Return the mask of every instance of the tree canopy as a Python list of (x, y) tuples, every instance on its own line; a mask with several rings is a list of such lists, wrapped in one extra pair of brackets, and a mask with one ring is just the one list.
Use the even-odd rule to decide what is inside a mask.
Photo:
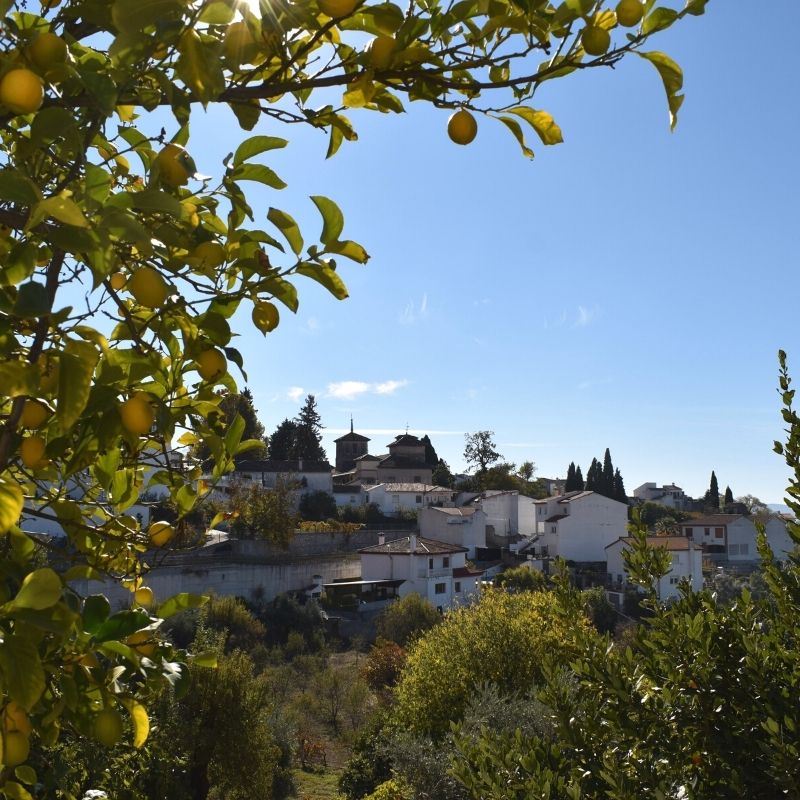
[[(447, 129), (454, 142), (465, 143), (477, 132), (476, 117), (505, 126), (529, 158), (528, 131), (548, 146), (563, 140), (557, 121), (533, 99), (542, 83), (614, 66), (631, 53), (655, 67), (664, 85), (672, 124), (682, 101), (682, 71), (666, 54), (645, 48), (651, 36), (689, 15), (702, 14), (707, 0), (690, 0), (681, 10), (644, 4), (634, 20), (592, 0), (439, 4), (438, 0), (403, 8), (391, 2), (312, 0), (237, 3), (171, 0), (71, 0), (39, 4), (0, 0), (4, 46), (0, 59), (0, 250), (3, 256), (0, 286), (0, 533), (7, 536), (3, 554), (2, 701), (18, 703), (43, 741), (53, 741), (65, 727), (109, 741), (97, 726), (121, 719), (137, 747), (148, 738), (145, 698), (153, 684), (187, 685), (186, 656), (150, 642), (164, 617), (201, 599), (181, 595), (152, 610), (136, 606), (113, 614), (103, 596), (79, 597), (69, 581), (106, 576), (140, 589), (152, 550), (170, 546), (175, 531), (166, 523), (149, 528), (130, 510), (144, 489), (161, 488), (183, 519), (204, 495), (199, 463), (175, 468), (170, 448), (207, 447), (213, 460), (212, 481), (232, 468), (235, 458), (263, 443), (246, 439), (243, 415), (220, 427), (221, 390), (234, 395), (246, 371), (231, 328), (237, 310), (248, 312), (256, 329), (267, 336), (280, 322), (280, 311), (298, 311), (298, 281), (314, 280), (339, 300), (348, 297), (340, 267), (369, 260), (365, 247), (344, 235), (344, 215), (330, 197), (310, 196), (322, 222), (319, 235), (308, 239), (287, 209), (296, 199), (254, 209), (245, 187), (253, 181), (277, 192), (287, 186), (269, 165), (270, 153), (290, 143), (276, 133), (281, 124), (306, 124), (328, 133), (328, 157), (356, 138), (350, 109), (399, 114), (411, 100), (458, 112)], [(227, 109), (242, 132), (221, 164), (196, 164), (192, 156), (194, 113), (211, 105)], [(43, 567), (38, 539), (30, 536), (44, 524), (64, 529), (67, 558)], [(0, 787), (6, 797), (22, 797), (37, 778), (24, 768)], [(85, 657), (98, 666), (75, 667)]]

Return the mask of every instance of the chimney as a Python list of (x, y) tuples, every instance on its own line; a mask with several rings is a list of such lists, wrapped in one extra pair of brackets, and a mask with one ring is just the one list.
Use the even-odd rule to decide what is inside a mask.
[(378, 545), (384, 545), (385, 543), (385, 533), (382, 532), (378, 534), (378, 542), (377, 540)]
[(416, 533), (412, 533), (409, 537), (409, 542), (410, 552), (413, 554), (417, 548), (417, 537)]

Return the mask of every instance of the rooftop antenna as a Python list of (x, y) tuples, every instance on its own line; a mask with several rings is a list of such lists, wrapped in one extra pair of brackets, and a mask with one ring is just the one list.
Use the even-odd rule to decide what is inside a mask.
[(351, 412), (351, 435), (354, 431), (353, 424), (353, 416)]
[(407, 422), (405, 430), (405, 433), (408, 434), (409, 426), (408, 422)]

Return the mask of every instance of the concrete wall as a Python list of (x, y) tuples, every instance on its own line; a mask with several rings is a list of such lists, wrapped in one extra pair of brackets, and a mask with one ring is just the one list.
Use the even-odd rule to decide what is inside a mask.
[(480, 504), (487, 517), (487, 524), (493, 526), (495, 534), (501, 536), (509, 536), (519, 532), (519, 508), (518, 493), (510, 491), (502, 494), (485, 497), (480, 500)]
[(569, 515), (553, 523), (541, 523), (546, 530), (542, 537), (542, 544), (547, 545), (549, 556), (559, 556), (567, 560), (586, 562), (601, 562), (606, 560), (605, 547), (626, 534), (627, 518), (627, 505), (620, 502), (612, 500), (596, 493), (592, 493), (572, 500), (567, 504), (559, 504), (559, 512), (569, 510)]
[(425, 483), (430, 484), (432, 481), (432, 469), (428, 467), (411, 468), (411, 469), (396, 467), (379, 467), (376, 471), (376, 480), (380, 483)]
[(534, 534), (536, 530), (536, 507), (534, 499), (523, 495), (519, 495), (518, 500), (518, 533), (525, 536), (529, 536)]
[(426, 506), (435, 504), (450, 505), (452, 492), (448, 490), (436, 492), (432, 491), (392, 491), (391, 485), (380, 484), (380, 485), (366, 488), (367, 498), (367, 503), (376, 503), (383, 514), (389, 516), (397, 513), (410, 511), (415, 512)]
[(474, 559), (476, 555), (476, 547), (486, 547), (486, 514), (481, 510), (477, 510), (471, 515), (462, 517), (457, 515), (449, 514), (438, 508), (421, 508), (418, 515), (419, 532), (422, 537), (468, 548), (467, 558)]

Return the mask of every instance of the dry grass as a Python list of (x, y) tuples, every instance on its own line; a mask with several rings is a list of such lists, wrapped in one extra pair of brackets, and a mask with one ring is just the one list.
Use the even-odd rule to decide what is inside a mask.
[(339, 797), (337, 785), (340, 770), (326, 770), (322, 772), (308, 772), (301, 770), (295, 770), (294, 774), (297, 786), (297, 800), (335, 800)]

